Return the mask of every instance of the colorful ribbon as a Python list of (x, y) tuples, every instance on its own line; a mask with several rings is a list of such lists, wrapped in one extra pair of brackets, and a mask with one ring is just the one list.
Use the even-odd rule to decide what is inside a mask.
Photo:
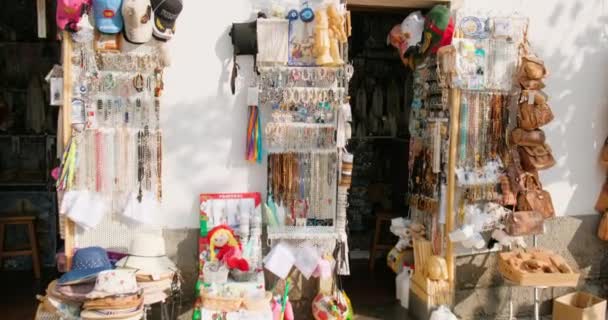
[(249, 106), (249, 116), (247, 132), (246, 159), (251, 162), (262, 163), (262, 134), (260, 122), (260, 115), (259, 110), (257, 106)]

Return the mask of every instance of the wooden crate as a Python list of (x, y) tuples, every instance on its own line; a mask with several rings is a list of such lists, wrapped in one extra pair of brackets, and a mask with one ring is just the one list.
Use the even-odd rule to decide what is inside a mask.
[[(504, 252), (499, 254), (498, 270), (502, 274), (504, 278), (520, 286), (543, 287), (575, 287), (581, 274), (576, 272), (568, 273), (549, 273), (537, 272), (539, 273), (526, 272), (517, 265), (514, 265), (508, 262), (516, 257), (520, 251), (513, 252)], [(555, 267), (554, 261), (566, 264), (565, 260), (561, 257), (549, 251), (537, 250), (522, 253), (526, 255), (535, 255), (552, 262)], [(523, 262), (523, 260), (516, 259), (517, 262)]]

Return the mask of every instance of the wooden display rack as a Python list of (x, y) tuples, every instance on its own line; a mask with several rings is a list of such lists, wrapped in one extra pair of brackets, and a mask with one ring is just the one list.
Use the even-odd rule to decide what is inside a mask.
[(434, 281), (422, 276), (421, 273), (415, 273), (411, 280), (411, 291), (421, 300), (425, 302), (429, 308), (440, 305), (452, 305), (452, 297), (450, 290), (449, 282), (444, 280)]
[(426, 266), (428, 258), (432, 255), (432, 245), (430, 241), (421, 239), (419, 240), (414, 240), (414, 261), (416, 268), (410, 282), (410, 289), (420, 300), (426, 304), (426, 309), (429, 310), (438, 305), (451, 305), (453, 301), (449, 281), (443, 280), (430, 280), (427, 276)]
[[(72, 42), (71, 35), (66, 30), (62, 34), (62, 53), (63, 75), (63, 102), (61, 107), (62, 111), (62, 140), (64, 145), (67, 146), (72, 136), (71, 116), (72, 84)], [(71, 268), (72, 257), (74, 252), (74, 233), (75, 231), (74, 224), (69, 218), (60, 216), (60, 219), (64, 219), (63, 228), (64, 247), (66, 259), (66, 266), (68, 270)], [(60, 192), (57, 192), (58, 198)]]

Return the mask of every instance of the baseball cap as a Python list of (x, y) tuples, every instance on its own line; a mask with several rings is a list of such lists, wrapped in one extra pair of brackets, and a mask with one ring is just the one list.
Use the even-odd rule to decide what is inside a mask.
[(80, 20), (83, 13), (83, 7), (86, 5), (90, 5), (90, 0), (58, 0), (56, 10), (56, 21), (59, 28), (64, 30), (73, 31), (77, 31), (77, 25)]
[(123, 21), (122, 17), (121, 8), (122, 0), (93, 0), (93, 11), (95, 19), (95, 25), (98, 30), (103, 33), (112, 34), (118, 33), (122, 30), (123, 26)]
[(148, 42), (152, 36), (152, 9), (150, 0), (124, 0), (122, 6), (122, 13), (124, 21), (124, 35), (126, 40), (132, 43), (139, 44)]
[(171, 39), (175, 32), (175, 23), (183, 8), (182, 0), (151, 0), (151, 2), (154, 13), (153, 35), (157, 40), (166, 41)]

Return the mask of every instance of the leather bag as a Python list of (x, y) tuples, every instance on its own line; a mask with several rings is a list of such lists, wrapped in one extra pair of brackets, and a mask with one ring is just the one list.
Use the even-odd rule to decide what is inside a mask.
[(516, 236), (537, 235), (543, 233), (544, 225), (544, 219), (541, 213), (536, 211), (517, 211), (511, 213), (507, 215), (504, 221), (505, 229), (506, 233), (511, 236)]
[(600, 157), (600, 162), (603, 166), (608, 167), (608, 136), (605, 140), (601, 150)]
[(516, 128), (511, 131), (511, 143), (516, 145), (523, 146), (535, 146), (544, 144), (545, 140), (545, 135), (543, 131), (539, 129), (529, 130), (525, 130), (521, 128)]
[(532, 80), (540, 80), (544, 78), (547, 74), (547, 70), (542, 60), (533, 54), (528, 54), (522, 57), (521, 65), (519, 71), (520, 76)]
[(546, 77), (548, 73), (543, 61), (530, 52), (530, 48), (526, 39), (522, 45), (521, 44), (520, 50), (522, 57), (518, 71), (518, 79), (520, 84), (524, 89), (539, 90), (545, 87), (542, 79)]
[(602, 217), (599, 224), (597, 234), (598, 238), (604, 241), (608, 241), (608, 213), (603, 213)]
[(607, 211), (608, 209), (608, 178), (604, 183), (601, 190), (595, 205), (595, 210), (599, 212), (599, 213), (603, 213)]
[(519, 146), (518, 149), (521, 161), (521, 165), (525, 171), (529, 171), (544, 170), (549, 168), (555, 165), (555, 160), (552, 154), (551, 148), (545, 143), (545, 144), (533, 146)]
[(551, 196), (547, 191), (543, 190), (541, 185), (537, 177), (531, 174), (527, 174), (523, 179), (523, 184), (524, 188), (519, 192), (517, 199), (517, 209), (523, 211), (533, 211), (540, 212), (545, 219), (554, 217), (555, 213)]
[(526, 102), (522, 102), (519, 106), (518, 119), (518, 126), (526, 130), (532, 130), (543, 126), (547, 124), (553, 120), (554, 116), (552, 111), (550, 107), (546, 104), (531, 104)]
[(529, 90), (525, 89), (521, 91), (520, 99), (520, 103), (524, 102), (528, 102), (529, 104), (540, 105), (547, 104), (548, 99), (548, 95), (542, 91), (540, 90)]
[(546, 87), (542, 80), (521, 79), (520, 79), (519, 83), (524, 89), (535, 90), (540, 90)]

